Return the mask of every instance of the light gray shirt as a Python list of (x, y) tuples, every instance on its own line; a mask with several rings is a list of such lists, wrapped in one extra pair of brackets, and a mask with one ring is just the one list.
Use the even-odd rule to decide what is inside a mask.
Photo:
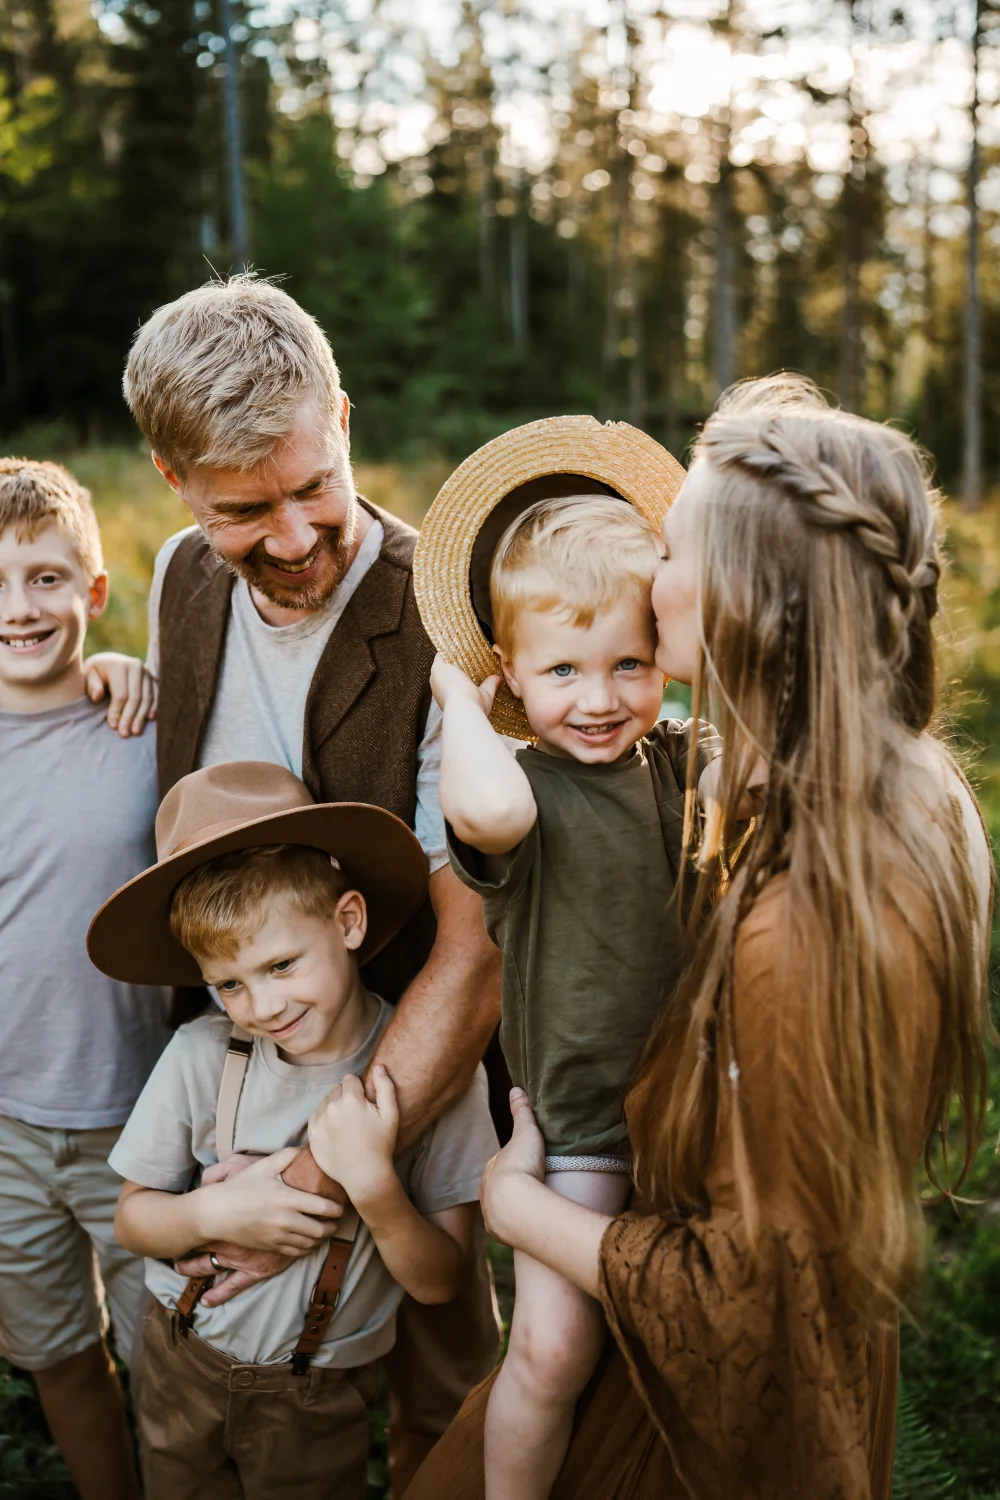
[[(375, 519), (344, 578), (325, 605), (287, 626), (270, 626), (259, 616), (246, 583), (238, 578), (233, 589), (224, 650), (214, 700), (199, 753), (199, 767), (233, 760), (262, 760), (283, 765), (301, 778), (305, 713), (309, 689), (323, 651), (348, 602), (379, 555), (384, 533), (381, 523)], [(431, 873), (447, 864), (445, 833), (438, 800), (441, 716), (436, 704), (432, 703), (418, 757), (415, 833), (427, 856)], [(170, 537), (157, 556), (149, 603), (149, 647), (146, 666), (158, 676), (159, 610), (165, 572), (180, 541), (196, 527)]]
[(84, 945), (91, 916), (110, 894), (156, 860), (153, 831), (157, 800), (154, 728), (150, 725), (140, 738), (121, 739), (105, 722), (106, 706), (81, 699), (63, 707), (27, 714), (0, 711), (0, 1023), (0, 1113), (30, 1124), (65, 1130), (87, 1130), (119, 1125), (126, 1119), (167, 1039), (166, 990), (122, 984), (105, 977), (91, 964)]
[[(216, 1105), (231, 1025), (227, 1015), (206, 1015), (180, 1028), (160, 1060), (109, 1159), (112, 1168), (124, 1178), (149, 1188), (178, 1193), (190, 1188), (199, 1170), (216, 1161)], [(255, 1038), (237, 1115), (235, 1150), (263, 1154), (306, 1143), (309, 1115), (326, 1094), (349, 1073), (362, 1074), (393, 1011), (383, 1001), (368, 1037), (354, 1054), (330, 1065), (308, 1066), (289, 1064), (269, 1038)], [(395, 1164), (404, 1188), (420, 1213), (430, 1214), (476, 1200), (483, 1171), (498, 1147), (490, 1116), (485, 1074), (480, 1066), (471, 1086)], [(326, 1244), (296, 1260), (279, 1276), (253, 1286), (218, 1308), (197, 1308), (194, 1328), (200, 1338), (242, 1363), (271, 1363), (289, 1359), (301, 1332), (308, 1302), (326, 1254)], [(340, 1300), (314, 1363), (323, 1367), (352, 1368), (385, 1355), (395, 1341), (395, 1313), (404, 1292), (389, 1274), (366, 1227), (362, 1223), (349, 1260)], [(187, 1282), (161, 1261), (146, 1260), (146, 1284), (164, 1306), (173, 1309)]]

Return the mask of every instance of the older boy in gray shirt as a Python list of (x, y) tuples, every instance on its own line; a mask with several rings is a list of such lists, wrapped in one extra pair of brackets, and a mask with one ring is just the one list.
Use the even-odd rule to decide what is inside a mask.
[(123, 738), (108, 731), (103, 710), (85, 697), (82, 655), (87, 622), (102, 612), (107, 596), (98, 529), (89, 496), (60, 465), (0, 459), (0, 845), (0, 1019), (0, 1353), (33, 1373), (53, 1435), (83, 1500), (131, 1500), (138, 1495), (124, 1423), (121, 1393), (104, 1342), (109, 1301), (119, 1350), (129, 1357), (142, 1288), (142, 1266), (114, 1240), (113, 1219), (119, 1184), (106, 1159), (167, 1039), (164, 991), (113, 982), (92, 967), (85, 950), (90, 914), (115, 888), (151, 861), (156, 801), (154, 736)]

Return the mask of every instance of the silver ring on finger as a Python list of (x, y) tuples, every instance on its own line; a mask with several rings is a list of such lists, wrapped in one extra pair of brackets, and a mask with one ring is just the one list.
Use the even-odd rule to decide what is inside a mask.
[(227, 1268), (223, 1266), (214, 1252), (209, 1252), (209, 1259), (212, 1266), (216, 1272), (224, 1272)]

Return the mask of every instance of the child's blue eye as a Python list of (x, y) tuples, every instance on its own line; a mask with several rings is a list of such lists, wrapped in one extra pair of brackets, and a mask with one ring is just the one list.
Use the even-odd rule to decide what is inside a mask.
[(275, 972), (280, 973), (284, 973), (290, 968), (292, 961), (290, 960), (283, 960), (275, 963), (272, 967)]
[(573, 669), (570, 664), (564, 663), (556, 666), (552, 669), (553, 675), (561, 678), (565, 678), (572, 674)]
[(225, 993), (231, 993), (237, 986), (237, 981), (231, 979), (219, 982), (216, 986), (216, 988), (220, 994)]
[(627, 671), (632, 671), (637, 669), (642, 665), (638, 658), (625, 658), (619, 664), (619, 669)]

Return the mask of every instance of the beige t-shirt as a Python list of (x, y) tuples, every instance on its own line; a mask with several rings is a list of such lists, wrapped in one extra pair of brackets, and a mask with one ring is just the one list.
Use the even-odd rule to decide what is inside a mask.
[[(161, 1057), (108, 1160), (123, 1178), (153, 1189), (184, 1193), (194, 1185), (200, 1170), (217, 1161), (215, 1138), (216, 1103), (232, 1023), (225, 1015), (204, 1015), (179, 1029)], [(350, 1073), (362, 1074), (393, 1011), (381, 1000), (373, 1030), (356, 1053), (333, 1065), (293, 1066), (281, 1058), (273, 1041), (255, 1038), (235, 1124), (236, 1151), (267, 1153), (306, 1142), (309, 1114), (332, 1087)], [(481, 1066), (470, 1090), (451, 1106), (396, 1164), (404, 1188), (420, 1213), (429, 1214), (476, 1200), (483, 1171), (498, 1147), (489, 1112), (485, 1074)], [(308, 1301), (326, 1255), (325, 1244), (295, 1262), (276, 1278), (257, 1284), (218, 1308), (197, 1308), (194, 1327), (200, 1338), (242, 1363), (275, 1363), (289, 1359), (301, 1332)], [(395, 1341), (395, 1313), (404, 1293), (387, 1271), (365, 1226), (361, 1225), (349, 1263), (339, 1304), (314, 1365), (351, 1369), (384, 1355)], [(186, 1281), (160, 1260), (146, 1260), (146, 1285), (166, 1308), (174, 1308)]]

